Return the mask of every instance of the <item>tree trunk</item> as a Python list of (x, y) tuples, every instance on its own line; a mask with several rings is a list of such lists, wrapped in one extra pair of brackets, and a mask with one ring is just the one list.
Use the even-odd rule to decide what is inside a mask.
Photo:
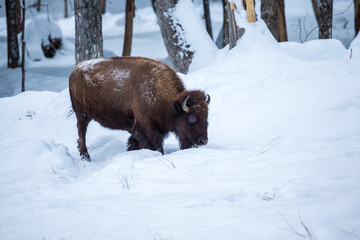
[(270, 31), (278, 42), (279, 40), (280, 42), (279, 20), (278, 22), (278, 1), (276, 0), (261, 0), (261, 17), (267, 25)]
[(103, 15), (106, 11), (106, 0), (101, 0), (101, 12)]
[(41, 0), (37, 0), (37, 5), (36, 3), (37, 9), (37, 11), (40, 12), (41, 10)]
[(151, 3), (154, 11), (156, 14), (156, 0), (151, 0)]
[(211, 38), (212, 39), (213, 39), (212, 30), (211, 21), (209, 5), (209, 0), (203, 0), (204, 13), (206, 26), (207, 31)]
[(285, 13), (285, 9), (284, 0), (262, 0), (261, 3), (261, 16), (264, 21), (267, 25), (270, 31), (278, 42), (284, 41), (288, 41), (287, 35), (286, 22)]
[(287, 32), (286, 24), (285, 11), (285, 7), (284, 0), (278, 0), (278, 15), (279, 33), (279, 42), (288, 41)]
[(8, 67), (10, 68), (14, 68), (19, 67), (19, 61), (20, 57), (19, 52), (18, 38), (17, 36), (19, 32), (20, 31), (18, 22), (19, 18), (19, 16), (21, 16), (20, 8), (20, 4), (19, 0), (7, 0), (5, 1), (6, 9), (7, 29), (7, 33), (8, 61)]
[(358, 33), (360, 28), (360, 0), (354, 0), (355, 20), (355, 35), (356, 37)]
[(64, 18), (67, 18), (68, 16), (68, 0), (64, 0)]
[(182, 73), (187, 73), (190, 64), (193, 58), (194, 52), (190, 50), (190, 46), (186, 39), (183, 38), (184, 34), (184, 31), (181, 24), (177, 18), (173, 17), (174, 9), (179, 0), (156, 0), (156, 12), (163, 39), (168, 53), (170, 58), (173, 65), (176, 70)]
[(327, 39), (332, 38), (332, 25), (333, 5), (333, 0), (320, 0), (320, 4), (319, 11), (320, 15), (319, 16), (319, 39)]
[(320, 19), (319, 21), (320, 16), (319, 9), (318, 0), (311, 0), (312, 2), (312, 6), (314, 11), (315, 17), (317, 21), (318, 25), (319, 26)]
[(75, 26), (75, 60), (76, 64), (84, 60), (99, 58), (103, 57), (103, 45), (102, 28), (102, 24), (101, 7), (100, 0), (74, 0)]
[(25, 40), (25, 14), (26, 10), (25, 5), (25, 0), (22, 0), (22, 32), (21, 36), (22, 50), (22, 58), (21, 62), (22, 78), (21, 91), (24, 92), (25, 90), (25, 50), (26, 44), (24, 38)]
[(126, 14), (126, 21), (124, 38), (123, 55), (124, 56), (130, 56), (131, 54), (132, 37), (133, 29), (133, 19), (135, 15), (135, 9), (134, 0), (127, 0), (126, 5), (126, 10), (125, 8)]

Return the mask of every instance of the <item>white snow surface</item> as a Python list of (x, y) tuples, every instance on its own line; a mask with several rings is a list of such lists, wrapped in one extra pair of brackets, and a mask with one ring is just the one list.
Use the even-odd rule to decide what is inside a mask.
[[(16, 96), (20, 72), (0, 64), (0, 84), (4, 87), (1, 93), (8, 96), (0, 99), (0, 239), (12, 240), (19, 239), (93, 239), (206, 240), (230, 239), (277, 240), (302, 239), (351, 240), (360, 239), (360, 54), (359, 36), (346, 48), (337, 40), (312, 40), (302, 44), (297, 42), (277, 43), (262, 21), (247, 25), (245, 34), (230, 52), (227, 47), (214, 53), (214, 57), (209, 64), (186, 75), (179, 74), (188, 89), (202, 89), (212, 96), (209, 111), (209, 145), (194, 149), (179, 150), (177, 139), (171, 134), (164, 144), (165, 155), (150, 150), (126, 151), (128, 132), (105, 129), (95, 122), (90, 123), (87, 134), (87, 145), (93, 162), (82, 161), (77, 150), (76, 116), (69, 114), (71, 107), (67, 85), (67, 78), (74, 65), (71, 35), (64, 30), (71, 29), (63, 18), (60, 24), (65, 41), (64, 50), (53, 59), (27, 63), (27, 91)], [(138, 10), (135, 21), (144, 27), (145, 21), (153, 22), (152, 31), (140, 31), (134, 34), (134, 52), (142, 56), (163, 59), (164, 49), (159, 31), (149, 11), (150, 7)], [(117, 39), (110, 35), (104, 38), (105, 48), (117, 54), (121, 51)], [(120, 15), (113, 13), (109, 18), (117, 19)], [(116, 26), (117, 20), (109, 24)]]

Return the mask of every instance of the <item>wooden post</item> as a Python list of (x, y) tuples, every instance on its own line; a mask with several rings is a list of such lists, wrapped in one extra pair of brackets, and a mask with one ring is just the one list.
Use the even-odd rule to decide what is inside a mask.
[(133, 18), (135, 15), (135, 11), (134, 0), (127, 0), (126, 5), (126, 19), (125, 28), (124, 41), (123, 52), (123, 56), (130, 56), (131, 54), (132, 37), (133, 27)]
[(245, 8), (247, 12), (247, 18), (248, 22), (256, 22), (256, 17), (254, 4), (254, 0), (243, 0), (243, 2), (245, 6)]

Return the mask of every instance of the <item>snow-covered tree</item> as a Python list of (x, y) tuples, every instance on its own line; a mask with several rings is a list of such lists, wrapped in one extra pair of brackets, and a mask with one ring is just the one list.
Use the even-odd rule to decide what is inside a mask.
[(284, 0), (262, 0), (261, 3), (261, 18), (264, 20), (268, 27), (271, 32), (277, 41), (287, 41), (287, 36), (286, 25), (284, 9)]
[(175, 7), (179, 0), (156, 0), (156, 11), (159, 24), (164, 42), (166, 48), (172, 63), (177, 71), (184, 73), (188, 73), (188, 69), (193, 57), (194, 51), (190, 49), (190, 46), (187, 41), (184, 37), (184, 30), (181, 24), (178, 19), (174, 17), (174, 13)]
[(190, 64), (196, 68), (201, 66), (205, 66), (213, 59), (213, 55), (217, 48), (204, 27), (201, 18), (197, 13), (194, 4), (189, 0), (156, 0), (156, 12), (165, 46), (169, 55), (171, 62), (176, 70), (182, 73), (188, 73)]

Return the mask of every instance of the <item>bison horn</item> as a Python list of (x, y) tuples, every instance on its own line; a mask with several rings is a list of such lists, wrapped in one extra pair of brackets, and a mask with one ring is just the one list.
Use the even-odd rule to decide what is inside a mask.
[(207, 99), (206, 102), (208, 106), (209, 104), (211, 99), (209, 94), (207, 94)]
[(182, 105), (182, 109), (186, 112), (190, 111), (189, 110), (189, 109), (186, 104), (187, 104), (187, 102), (189, 98), (189, 96), (187, 96), (187, 98), (183, 101)]

